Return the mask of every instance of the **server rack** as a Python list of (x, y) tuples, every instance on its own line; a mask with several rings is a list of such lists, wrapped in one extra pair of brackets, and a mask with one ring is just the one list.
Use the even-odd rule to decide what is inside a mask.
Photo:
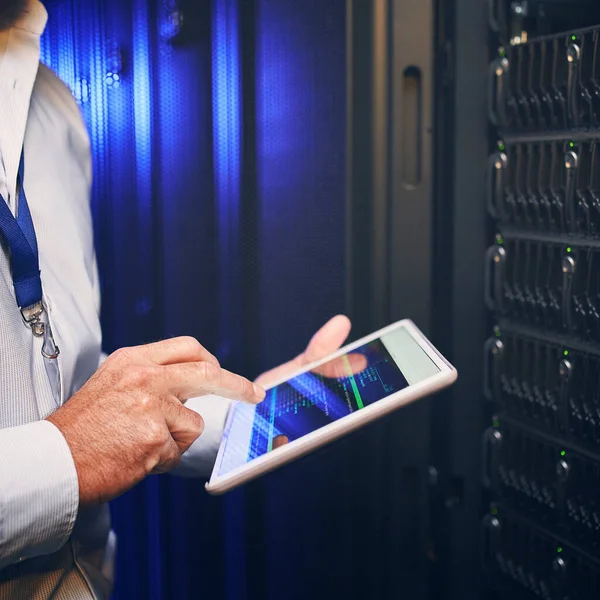
[(486, 194), (492, 241), (485, 258), (485, 301), (491, 316), (490, 336), (485, 344), (484, 395), (489, 407), (489, 427), (483, 435), (483, 481), (486, 512), (482, 526), (482, 550), (485, 579), (483, 597), (520, 599), (541, 598), (552, 600), (597, 599), (600, 595), (600, 25), (597, 2), (496, 2), (489, 4), (489, 21), (492, 43), (489, 85), (490, 147)]

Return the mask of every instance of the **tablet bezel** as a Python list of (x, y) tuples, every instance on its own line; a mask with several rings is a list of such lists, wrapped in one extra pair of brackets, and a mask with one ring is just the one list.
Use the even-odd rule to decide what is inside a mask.
[(403, 320), (384, 328), (341, 348), (337, 351), (320, 360), (307, 365), (287, 376), (271, 383), (266, 389), (270, 389), (357, 348), (402, 327), (406, 329), (413, 339), (424, 351), (441, 372), (418, 383), (410, 385), (378, 401), (326, 425), (266, 454), (260, 456), (223, 475), (218, 474), (228, 436), (238, 403), (231, 404), (227, 417), (224, 432), (210, 480), (205, 487), (210, 494), (219, 495), (250, 481), (341, 437), (376, 419), (414, 401), (430, 395), (454, 383), (457, 377), (457, 371), (439, 352), (410, 320)]

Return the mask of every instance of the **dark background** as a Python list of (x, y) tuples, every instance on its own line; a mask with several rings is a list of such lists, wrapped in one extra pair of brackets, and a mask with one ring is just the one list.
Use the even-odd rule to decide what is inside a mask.
[[(117, 598), (212, 598), (233, 600), (317, 598), (440, 600), (597, 600), (600, 593), (600, 567), (589, 545), (582, 550), (565, 517), (571, 501), (584, 505), (578, 517), (598, 534), (595, 492), (599, 468), (578, 472), (584, 450), (540, 421), (531, 423), (512, 413), (500, 385), (504, 357), (531, 358), (517, 348), (575, 348), (586, 356), (598, 355), (598, 340), (590, 343), (568, 327), (556, 334), (533, 314), (525, 332), (514, 325), (520, 317), (499, 301), (506, 282), (489, 260), (527, 240), (561, 249), (597, 247), (597, 242), (576, 231), (539, 233), (538, 224), (507, 221), (497, 208), (512, 192), (504, 182), (491, 194), (494, 162), (506, 147), (512, 165), (519, 145), (572, 140), (575, 152), (595, 138), (600, 118), (585, 123), (572, 111), (589, 88), (600, 98), (600, 71), (583, 86), (572, 69), (568, 81), (548, 80), (553, 102), (570, 107), (562, 122), (540, 129), (521, 118), (542, 92), (527, 88), (523, 74), (543, 71), (524, 62), (526, 39), (600, 23), (596, 0), (77, 0), (47, 0), (50, 18), (41, 56), (74, 90), (91, 133), (95, 174), (93, 208), (102, 285), (105, 351), (180, 334), (194, 335), (229, 368), (251, 377), (298, 354), (318, 327), (339, 311), (353, 318), (355, 339), (400, 318), (411, 317), (457, 367), (460, 379), (451, 391), (413, 406), (221, 499), (207, 496), (202, 482), (153, 477), (113, 504), (114, 524), (119, 537)], [(547, 72), (566, 73), (569, 35), (550, 39), (560, 60)], [(559, 357), (547, 367), (566, 420), (568, 396), (556, 377)], [(568, 201), (562, 162), (556, 164), (557, 198)], [(570, 290), (557, 262), (556, 279), (566, 312)], [(492, 298), (484, 302), (485, 271), (496, 275)], [(585, 62), (600, 36), (586, 32)], [(515, 484), (509, 491), (498, 484), (502, 472)], [(597, 447), (585, 460), (596, 466)]]

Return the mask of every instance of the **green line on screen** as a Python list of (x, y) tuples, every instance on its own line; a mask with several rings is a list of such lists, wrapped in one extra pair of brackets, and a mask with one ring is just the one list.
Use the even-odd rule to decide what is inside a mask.
[(348, 374), (355, 398), (359, 409), (363, 409), (364, 405), (354, 377), (350, 363), (347, 355), (343, 356), (347, 368)]
[(268, 453), (272, 451), (274, 432), (274, 424), (276, 404), (277, 387), (273, 387), (271, 391), (271, 407), (269, 428), (268, 443), (268, 447), (267, 451)]

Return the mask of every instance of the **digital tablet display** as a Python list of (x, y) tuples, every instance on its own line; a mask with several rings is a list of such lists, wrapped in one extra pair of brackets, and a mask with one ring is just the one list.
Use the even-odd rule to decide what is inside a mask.
[(237, 405), (225, 437), (218, 474), (223, 475), (259, 456), (274, 450), (350, 414), (387, 397), (412, 384), (417, 383), (437, 374), (440, 370), (405, 327), (399, 327), (382, 336), (320, 366), (309, 372), (304, 373), (268, 390), (264, 401), (257, 406)]

